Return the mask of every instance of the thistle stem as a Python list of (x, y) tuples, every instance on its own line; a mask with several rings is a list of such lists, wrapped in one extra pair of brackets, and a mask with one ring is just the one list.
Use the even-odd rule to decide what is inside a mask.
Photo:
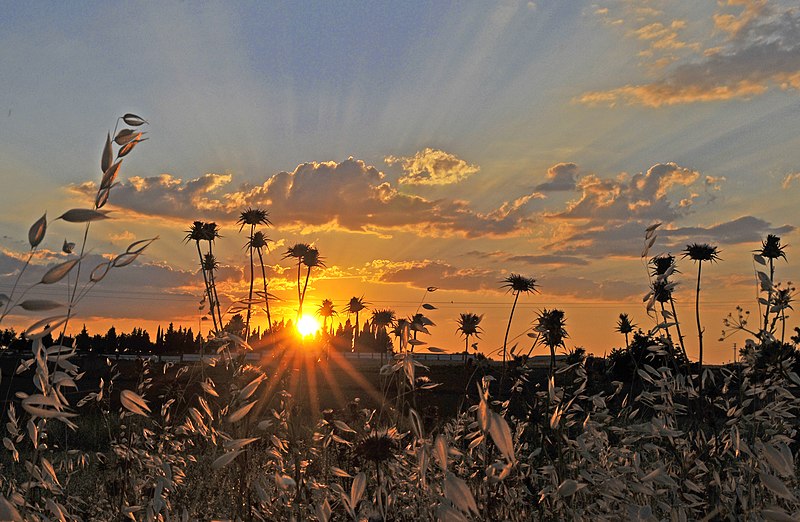
[(515, 292), (515, 297), (509, 317), (507, 327), (504, 338), (503, 349), (503, 366), (505, 370), (507, 355), (507, 343), (511, 325), (513, 316), (519, 295), (519, 292)]
[(258, 249), (259, 258), (262, 274), (262, 278), (264, 290), (265, 307), (268, 321), (268, 328), (271, 333), (272, 328), (272, 324), (269, 305), (269, 296), (267, 288), (267, 281), (263, 259), (261, 249)]

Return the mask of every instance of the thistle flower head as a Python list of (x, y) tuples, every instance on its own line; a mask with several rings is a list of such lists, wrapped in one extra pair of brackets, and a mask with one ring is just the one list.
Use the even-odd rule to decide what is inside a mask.
[(404, 330), (408, 330), (410, 326), (410, 321), (406, 318), (400, 318), (396, 320), (392, 333), (394, 335), (398, 338), (402, 338)]
[(319, 252), (317, 248), (309, 246), (303, 255), (301, 260), (304, 265), (309, 268), (314, 267), (324, 267), (325, 265), (323, 259), (319, 254)]
[(768, 234), (766, 239), (762, 243), (762, 249), (755, 251), (755, 252), (768, 259), (786, 258), (785, 251), (785, 247), (781, 245), (781, 237), (772, 234)]
[(474, 336), (479, 338), (482, 330), (480, 324), (483, 318), (483, 315), (478, 315), (474, 313), (461, 313), (457, 321), (458, 327), (455, 331), (466, 337), (469, 336)]
[(346, 313), (351, 314), (357, 313), (365, 309), (367, 304), (363, 297), (352, 297), (349, 301), (345, 308)]
[(549, 310), (545, 309), (538, 315), (535, 321), (534, 330), (542, 335), (544, 343), (548, 346), (552, 348), (559, 346), (564, 346), (564, 341), (568, 336), (565, 327), (565, 315), (564, 311), (556, 309)]
[(625, 313), (621, 313), (617, 324), (616, 331), (623, 334), (631, 333), (637, 325), (631, 321), (630, 317)]
[(246, 210), (242, 211), (237, 222), (240, 226), (240, 233), (245, 225), (257, 226), (260, 225), (272, 225), (268, 218), (268, 211), (261, 209), (248, 207)]
[(672, 284), (665, 281), (654, 281), (652, 285), (652, 292), (654, 296), (655, 301), (662, 303), (668, 303), (672, 295)]
[(283, 257), (288, 258), (292, 257), (301, 260), (305, 255), (311, 247), (305, 243), (298, 243), (288, 248)]
[(332, 300), (328, 299), (324, 299), (317, 309), (317, 315), (321, 317), (332, 317), (338, 313), (335, 310), (334, 304)]
[(203, 230), (204, 223), (200, 221), (194, 221), (190, 227), (190, 229), (186, 231), (185, 241), (200, 241), (205, 239), (204, 235)]
[(270, 239), (266, 237), (262, 231), (258, 231), (253, 234), (252, 238), (248, 239), (247, 243), (245, 245), (246, 248), (261, 249), (267, 247), (268, 243)]
[(219, 228), (217, 224), (213, 222), (209, 222), (207, 223), (202, 223), (202, 239), (209, 242), (213, 241), (217, 238), (221, 237), (219, 233)]
[(694, 261), (702, 262), (707, 261), (714, 262), (719, 260), (719, 252), (718, 247), (703, 243), (693, 243), (688, 245), (687, 245), (683, 252), (683, 258), (687, 257)]
[(792, 303), (796, 294), (796, 289), (790, 281), (787, 286), (783, 288), (778, 288), (772, 298), (773, 302), (771, 309), (774, 312), (781, 312), (787, 310), (793, 310)]
[(535, 279), (513, 273), (501, 281), (501, 288), (507, 288), (507, 290), (516, 294), (523, 293), (533, 293), (538, 292)]
[(202, 266), (203, 270), (208, 271), (213, 271), (217, 269), (219, 265), (214, 255), (210, 253), (206, 253), (203, 259)]
[(396, 319), (396, 314), (394, 310), (388, 309), (382, 309), (380, 310), (374, 310), (372, 314), (372, 323), (377, 326), (384, 328), (393, 325)]
[[(666, 274), (670, 267), (674, 267), (675, 260), (675, 256), (668, 254), (664, 254), (662, 255), (656, 256), (651, 259), (650, 262), (653, 268), (652, 275), (655, 276), (660, 276)], [(673, 272), (676, 273), (679, 272), (673, 268)]]
[(387, 430), (374, 430), (367, 435), (363, 437), (357, 442), (355, 450), (358, 455), (365, 459), (378, 464), (385, 462), (394, 458), (397, 445), (397, 440), (399, 437), (395, 428), (391, 428)]

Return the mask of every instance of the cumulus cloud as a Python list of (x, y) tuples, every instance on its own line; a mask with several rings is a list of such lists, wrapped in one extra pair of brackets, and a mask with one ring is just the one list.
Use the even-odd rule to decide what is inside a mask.
[(446, 185), (459, 182), (478, 172), (480, 168), (476, 165), (472, 165), (452, 154), (441, 150), (427, 148), (410, 157), (387, 156), (384, 160), (388, 165), (400, 164), (405, 174), (398, 180), (402, 184), (433, 185)]
[(550, 167), (547, 172), (547, 181), (536, 186), (535, 190), (544, 192), (553, 191), (573, 191), (576, 187), (576, 183), (579, 173), (579, 167), (574, 163), (559, 163)]
[[(186, 182), (167, 173), (156, 176), (148, 177), (131, 177), (128, 181), (120, 183), (112, 189), (109, 203), (146, 215), (185, 218), (189, 219), (199, 212), (222, 218), (227, 212), (226, 203), (214, 197), (227, 185), (231, 182), (232, 176), (228, 174), (208, 173)], [(96, 194), (97, 188), (95, 182), (87, 182), (80, 185), (72, 187), (72, 191), (85, 195)]]
[(584, 219), (596, 221), (599, 226), (611, 221), (634, 220), (656, 220), (671, 221), (686, 214), (694, 198), (698, 195), (689, 188), (700, 177), (697, 171), (671, 163), (660, 163), (653, 166), (644, 173), (635, 174), (629, 180), (619, 179), (602, 179), (595, 175), (588, 175), (577, 181), (577, 188), (582, 194), (578, 199), (570, 203), (565, 211), (555, 214), (555, 217), (567, 219)]
[[(795, 7), (757, 1), (739, 2), (730, 1), (729, 5), (744, 4), (744, 9), (738, 15), (727, 12), (716, 13), (713, 20), (716, 32), (724, 34), (725, 38), (719, 45), (710, 45), (677, 62), (662, 76), (651, 82), (639, 84), (631, 84), (606, 90), (586, 92), (577, 98), (580, 103), (613, 105), (620, 103), (657, 107), (696, 102), (723, 100), (735, 98), (751, 98), (774, 88), (800, 90), (800, 11)], [(676, 43), (668, 34), (670, 29), (652, 24), (643, 28), (639, 36), (657, 41), (666, 34), (668, 42)], [(709, 37), (708, 45), (714, 38)]]
[[(146, 178), (136, 177), (122, 183), (111, 192), (111, 204), (146, 215), (175, 218), (190, 221), (201, 215), (205, 220), (233, 220), (247, 206), (268, 208), (273, 223), (279, 226), (334, 228), (360, 232), (375, 232), (393, 230), (413, 230), (421, 235), (436, 236), (460, 235), (470, 237), (515, 235), (524, 230), (542, 195), (537, 193), (521, 196), (487, 212), (476, 212), (464, 201), (448, 199), (433, 200), (403, 193), (388, 181), (383, 173), (359, 160), (351, 158), (341, 162), (312, 162), (301, 164), (291, 172), (280, 172), (270, 176), (261, 185), (243, 185), (237, 188), (231, 188), (232, 175), (208, 173), (198, 178), (185, 181), (168, 174)], [(92, 182), (73, 187), (74, 191), (84, 194), (94, 194), (96, 187)]]

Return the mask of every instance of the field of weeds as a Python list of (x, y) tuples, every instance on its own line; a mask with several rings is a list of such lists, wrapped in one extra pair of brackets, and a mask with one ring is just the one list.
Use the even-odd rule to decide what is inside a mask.
[[(480, 314), (462, 313), (457, 321), (465, 342), (465, 364), (426, 369), (413, 352), (434, 325), (422, 312), (401, 320), (388, 310), (374, 311), (367, 332), (359, 329), (366, 302), (354, 296), (346, 310), (357, 318), (349, 335), (352, 350), (375, 346), (387, 359), (370, 371), (360, 371), (338, 354), (326, 323), (321, 349), (311, 358), (286, 337), (274, 346), (267, 364), (255, 365), (245, 361), (255, 306), (270, 314), (270, 295), (262, 261), (260, 282), (255, 269), (268, 240), (257, 227), (269, 225), (266, 210), (243, 210), (240, 229), (248, 232), (250, 294), (223, 311), (216, 288), (215, 224), (196, 221), (187, 233), (187, 241), (196, 248), (204, 285), (204, 306), (216, 333), (202, 341), (202, 351), (220, 356), (213, 364), (172, 365), (95, 359), (89, 373), (64, 335), (76, 304), (108, 274), (133, 263), (156, 238), (137, 241), (102, 264), (81, 270), (85, 248), (43, 273), (37, 285), (55, 285), (71, 275), (68, 303), (26, 298), (23, 290), (2, 296), (2, 320), (16, 307), (46, 314), (23, 332), (30, 348), (14, 369), (15, 384), (7, 384), (0, 480), (0, 520), (456, 520), (798, 520), (800, 509), (796, 454), (800, 385), (797, 336), (787, 338), (787, 320), (795, 288), (777, 283), (775, 260), (787, 258), (779, 237), (767, 236), (753, 257), (759, 289), (758, 316), (739, 310), (726, 321), (726, 332), (749, 336), (740, 364), (719, 368), (703, 367), (700, 282), (703, 268), (719, 260), (716, 246), (688, 244), (683, 255), (698, 267), (694, 322), (701, 352), (698, 362), (687, 359), (685, 345), (692, 324), (679, 321), (672, 297), (677, 272), (673, 255), (648, 256), (657, 238), (658, 223), (646, 229), (643, 254), (651, 280), (645, 304), (659, 324), (645, 332), (621, 313), (617, 327), (627, 346), (600, 360), (576, 350), (559, 361), (568, 334), (563, 310), (540, 311), (530, 335), (533, 345), (550, 349), (549, 367), (533, 369), (527, 355), (507, 346), (517, 300), (537, 290), (536, 279), (512, 273), (501, 283), (513, 297), (500, 363), (466, 359), (471, 340), (482, 333)], [(104, 207), (124, 157), (143, 139), (144, 119), (130, 113), (119, 119), (126, 127), (109, 135), (102, 156), (103, 176), (92, 208), (67, 210), (59, 219), (84, 224), (87, 238), (92, 221), (106, 218)], [(285, 251), (297, 268), (298, 320), (301, 316), (310, 274), (325, 262), (314, 246), (298, 243)], [(31, 258), (46, 234), (45, 215), (30, 228)], [(60, 331), (60, 341), (46, 346), (42, 339)], [(323, 303), (318, 314), (327, 319), (333, 306)]]

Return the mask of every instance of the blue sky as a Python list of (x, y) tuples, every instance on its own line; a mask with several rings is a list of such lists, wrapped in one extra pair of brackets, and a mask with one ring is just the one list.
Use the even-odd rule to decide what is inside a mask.
[[(220, 250), (230, 271), (229, 298), (241, 293), (242, 242), (232, 223), (244, 205), (260, 205), (271, 210), (277, 251), (297, 241), (317, 243), (330, 266), (312, 285), (313, 299), (360, 295), (401, 312), (429, 285), (441, 287), (440, 330), (436, 345), (460, 347), (451, 325), (460, 311), (487, 312), (486, 351), (496, 344), (509, 297), (497, 292), (497, 281), (512, 270), (541, 278), (542, 288), (516, 329), (522, 332), (542, 306), (563, 306), (571, 320), (574, 344), (602, 351), (613, 339), (612, 326), (596, 341), (592, 320), (610, 323), (623, 310), (647, 322), (640, 297), (648, 289), (639, 257), (644, 226), (663, 220), (662, 250), (676, 252), (693, 239), (720, 243), (726, 261), (709, 272), (708, 288), (716, 288), (707, 330), (716, 335), (721, 319), (737, 302), (752, 303), (752, 266), (747, 254), (767, 232), (775, 232), (796, 245), (800, 88), (800, 15), (791, 2), (753, 2), (613, 2), (203, 3), (5, 3), (0, 30), (0, 172), (5, 186), (0, 219), (5, 273), (12, 274), (29, 225), (46, 209), (52, 216), (85, 202), (98, 178), (98, 159), (104, 136), (120, 113), (133, 112), (148, 118), (148, 138), (124, 164), (120, 185), (110, 196), (115, 219), (93, 228), (93, 253), (114, 252), (132, 238), (160, 235), (140, 273), (161, 286), (143, 284), (150, 291), (171, 295), (157, 314), (140, 312), (131, 300), (114, 314), (88, 301), (84, 314), (99, 326), (122, 320), (151, 324), (158, 316), (193, 321), (193, 253), (180, 240), (192, 219), (216, 220), (228, 229)], [(120, 275), (108, 292), (144, 287), (133, 275)], [(49, 247), (55, 251), (74, 229), (55, 223)], [(276, 292), (288, 277), (277, 253), (272, 259)], [(788, 280), (799, 273), (792, 263), (782, 268)], [(688, 311), (691, 294), (680, 294)]]

